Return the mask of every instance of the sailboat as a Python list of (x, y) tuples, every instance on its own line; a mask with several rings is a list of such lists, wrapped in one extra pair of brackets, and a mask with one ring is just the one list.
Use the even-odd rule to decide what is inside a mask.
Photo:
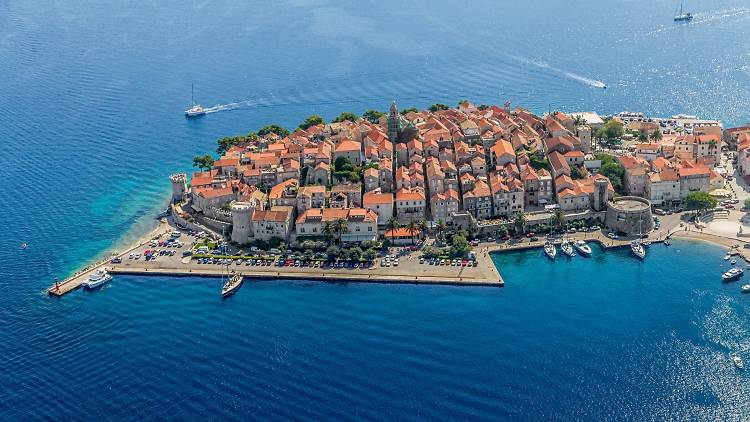
[(194, 84), (191, 84), (191, 107), (185, 110), (185, 116), (189, 118), (193, 117), (197, 117), (206, 114), (206, 110), (201, 106), (195, 103), (194, 96)]
[[(567, 240), (565, 233), (564, 235), (563, 233), (563, 238), (561, 244), (561, 249), (563, 253), (569, 257), (572, 257), (576, 255), (576, 254), (572, 245), (568, 238)], [(567, 225), (566, 228), (565, 232), (567, 235)]]
[(645, 258), (646, 253), (645, 248), (641, 241), (642, 235), (642, 215), (639, 221), (639, 235), (638, 239), (631, 242), (631, 250), (633, 254), (637, 257), (642, 260)]
[(680, 2), (679, 14), (675, 14), (674, 20), (675, 22), (690, 21), (693, 19), (693, 15), (691, 13), (687, 12), (683, 12), (683, 4), (682, 0)]
[(241, 273), (236, 273), (222, 286), (222, 299), (226, 298), (230, 296), (236, 292), (240, 287), (243, 281), (243, 277)]

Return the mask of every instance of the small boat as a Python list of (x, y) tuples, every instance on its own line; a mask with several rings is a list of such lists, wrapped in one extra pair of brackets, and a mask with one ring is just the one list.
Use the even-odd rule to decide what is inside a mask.
[(663, 242), (665, 246), (670, 246), (671, 244), (672, 243), (668, 240), (666, 240)]
[(586, 244), (587, 243), (583, 240), (579, 240), (574, 243), (575, 248), (582, 254), (585, 256), (590, 256), (592, 252), (592, 250), (590, 246)]
[(723, 259), (726, 261), (730, 260), (731, 256), (728, 254), (726, 255), (725, 255)]
[(750, 293), (750, 284), (745, 285), (741, 286), (741, 292), (744, 293)]
[(576, 255), (576, 254), (572, 245), (568, 241), (564, 240), (563, 240), (561, 244), (561, 249), (564, 254), (570, 257), (572, 257)]
[(222, 293), (222, 299), (232, 295), (238, 290), (241, 285), (243, 281), (243, 276), (238, 273), (234, 275), (223, 285), (221, 295)]
[(642, 260), (645, 258), (646, 252), (644, 247), (639, 241), (635, 241), (631, 243), (631, 250), (633, 254), (637, 257)]
[(82, 286), (87, 289), (94, 289), (101, 286), (111, 280), (112, 276), (104, 269), (100, 269), (89, 275), (88, 279), (82, 283)]
[(645, 241), (641, 243), (644, 247), (645, 245), (646, 247), (651, 245), (651, 242), (649, 241)]
[(185, 116), (189, 118), (193, 117), (197, 117), (206, 114), (206, 110), (201, 106), (195, 103), (194, 98), (194, 87), (195, 86), (191, 85), (191, 107), (185, 110)]
[(557, 250), (555, 246), (555, 245), (550, 242), (546, 242), (544, 246), (544, 251), (548, 258), (554, 260), (557, 254)]
[(740, 356), (736, 354), (734, 354), (731, 358), (736, 368), (737, 367), (739, 369), (743, 369), (744, 367), (744, 363)]
[(732, 259), (730, 262), (731, 265), (735, 265), (737, 263), (736, 259)]
[(693, 15), (691, 13), (687, 12), (683, 12), (683, 3), (681, 0), (680, 3), (679, 13), (675, 15), (674, 20), (676, 22), (690, 21), (693, 19)]
[(743, 275), (744, 271), (742, 268), (736, 267), (734, 267), (722, 274), (722, 277), (723, 281), (732, 281), (737, 279)]

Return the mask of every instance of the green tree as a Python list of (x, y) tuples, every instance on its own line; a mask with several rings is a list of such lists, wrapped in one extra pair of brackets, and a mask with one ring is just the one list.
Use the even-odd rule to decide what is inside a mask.
[(193, 158), (193, 166), (200, 169), (204, 171), (210, 170), (214, 164), (214, 158), (209, 155), (198, 155)]
[(586, 125), (586, 120), (582, 115), (578, 114), (579, 115), (574, 115), (573, 120), (574, 127), (575, 126), (579, 126)]
[(310, 116), (309, 116), (305, 119), (303, 123), (299, 125), (299, 128), (305, 130), (313, 126), (320, 125), (324, 125), (325, 121), (323, 119), (320, 115), (315, 114)]
[(404, 115), (409, 113), (412, 112), (417, 113), (418, 111), (417, 109), (412, 107), (413, 108), (406, 108), (401, 110), (400, 113), (400, 114)]
[(750, 210), (750, 198), (746, 198), (744, 202), (744, 209), (746, 210)]
[(280, 137), (283, 138), (287, 137), (290, 133), (288, 130), (276, 124), (267, 125), (262, 128), (258, 131), (258, 136), (265, 136), (271, 133), (274, 133)]
[(476, 108), (481, 111), (487, 110), (489, 107), (489, 105), (485, 104), (481, 104)]
[(362, 255), (362, 257), (367, 261), (374, 261), (377, 257), (377, 253), (375, 249), (371, 248), (368, 248)]
[(584, 179), (584, 175), (580, 167), (578, 166), (572, 165), (571, 167), (570, 165), (571, 174), (571, 178), (574, 180), (579, 180)]
[(322, 227), (322, 232), (325, 238), (327, 243), (330, 244), (335, 232), (335, 230), (333, 224), (329, 221), (325, 221)]
[(424, 238), (426, 235), (428, 228), (427, 222), (423, 220), (419, 220), (416, 222), (417, 226), (417, 227), (420, 232), (420, 238)]
[(621, 138), (624, 133), (624, 129), (623, 124), (616, 120), (611, 119), (602, 127), (603, 133), (603, 137), (610, 141)]
[(221, 156), (225, 154), (227, 150), (231, 147), (245, 142), (246, 138), (243, 136), (231, 136), (229, 137), (223, 137), (217, 141), (217, 153)]
[(429, 107), (429, 111), (434, 112), (436, 112), (440, 110), (447, 110), (448, 108), (448, 106), (444, 104), (439, 103), (435, 103)]
[(340, 115), (335, 118), (332, 122), (334, 123), (338, 123), (346, 121), (356, 122), (356, 121), (358, 117), (356, 114), (349, 112), (342, 112)]
[(452, 240), (451, 255), (457, 257), (464, 257), (470, 249), (470, 246), (466, 238), (460, 235), (455, 235)]
[(418, 231), (418, 223), (413, 220), (411, 220), (407, 225), (407, 229), (412, 240), (412, 244), (416, 243), (415, 242), (415, 235)]
[(349, 231), (347, 220), (343, 218), (339, 218), (333, 222), (333, 227), (335, 235), (336, 233), (337, 240), (340, 245), (341, 239), (343, 234)]
[(638, 136), (638, 140), (641, 142), (647, 142), (649, 138), (648, 135), (645, 130), (640, 130)]
[(563, 211), (561, 209), (557, 208), (554, 212), (552, 218), (552, 224), (555, 228), (555, 229), (559, 231), (562, 227), (564, 222), (564, 218), (565, 218)]
[(515, 228), (516, 229), (518, 234), (522, 234), (525, 230), (528, 219), (527, 215), (523, 212), (520, 211), (515, 214), (513, 223)]
[(445, 222), (441, 219), (440, 219), (436, 222), (435, 229), (437, 238), (441, 240), (444, 238), (445, 232), (447, 228), (447, 226)]
[(386, 113), (372, 109), (367, 109), (362, 115), (363, 118), (371, 123), (378, 123), (380, 118), (386, 114)]
[(340, 250), (337, 246), (333, 245), (327, 248), (326, 253), (328, 259), (333, 260), (337, 258), (340, 254)]
[(619, 193), (621, 193), (623, 188), (623, 179), (625, 171), (622, 165), (612, 160), (602, 165), (599, 172), (603, 175), (609, 179), (612, 184), (614, 189)]
[(655, 140), (653, 141), (658, 141), (662, 139), (662, 134), (660, 130), (661, 129), (656, 128), (650, 135), (650, 139)]
[(362, 257), (363, 253), (362, 249), (359, 247), (354, 247), (349, 249), (349, 259), (351, 260), (358, 261)]
[(718, 201), (706, 192), (691, 192), (685, 199), (685, 205), (688, 210), (697, 210), (700, 214), (707, 210), (716, 207)]

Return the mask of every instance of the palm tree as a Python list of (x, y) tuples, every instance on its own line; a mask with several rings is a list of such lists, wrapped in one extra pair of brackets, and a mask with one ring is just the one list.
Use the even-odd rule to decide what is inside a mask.
[(435, 228), (438, 239), (442, 240), (444, 236), (447, 226), (445, 222), (441, 219), (439, 219), (436, 224)]
[(339, 218), (333, 223), (333, 227), (334, 231), (337, 235), (337, 239), (339, 244), (341, 243), (341, 237), (343, 233), (347, 233), (349, 229), (348, 226), (347, 220), (343, 218)]
[(528, 219), (527, 218), (526, 214), (520, 211), (516, 213), (514, 220), (514, 226), (517, 230), (518, 234), (522, 234), (525, 230), (525, 227)]
[(562, 210), (558, 208), (554, 212), (552, 218), (552, 223), (556, 230), (560, 230), (564, 222), (564, 218), (565, 216)]
[(573, 121), (574, 126), (581, 126), (586, 124), (587, 123), (585, 117), (584, 119), (582, 115), (575, 115)]
[(424, 237), (427, 230), (428, 230), (428, 226), (426, 222), (423, 220), (418, 220), (416, 224), (417, 224), (417, 228), (419, 229), (420, 233), (420, 238), (422, 238)]
[(386, 224), (386, 227), (387, 231), (393, 231), (397, 230), (400, 226), (398, 219), (396, 217), (393, 217), (389, 218)]
[(323, 223), (322, 232), (326, 239), (328, 246), (330, 246), (331, 240), (333, 236), (334, 232), (334, 228), (333, 224), (329, 221), (327, 221)]
[(658, 141), (662, 139), (662, 134), (660, 130), (658, 129), (656, 129), (651, 133), (650, 138), (655, 141)]
[(418, 231), (418, 223), (417, 223), (413, 220), (412, 220), (407, 224), (407, 229), (412, 239), (412, 244), (416, 243), (415, 242), (414, 238), (415, 238), (414, 234)]

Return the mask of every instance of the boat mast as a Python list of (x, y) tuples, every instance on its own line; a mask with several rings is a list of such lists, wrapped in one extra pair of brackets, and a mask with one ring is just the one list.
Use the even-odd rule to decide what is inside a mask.
[(191, 103), (194, 107), (195, 104), (194, 97), (194, 85), (195, 84), (191, 83)]

